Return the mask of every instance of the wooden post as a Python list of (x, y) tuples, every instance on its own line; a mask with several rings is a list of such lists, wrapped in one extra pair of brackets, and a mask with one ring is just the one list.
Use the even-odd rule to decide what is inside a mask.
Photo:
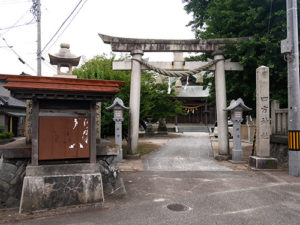
[(32, 105), (32, 157), (31, 162), (32, 166), (38, 166), (39, 152), (39, 148), (38, 150), (39, 144), (38, 143), (39, 133), (39, 102), (35, 100), (33, 100)]
[[(13, 118), (14, 117), (10, 116), (10, 125), (9, 132), (13, 132)], [(15, 135), (16, 135), (16, 134), (15, 133)]]
[(207, 127), (208, 123), (208, 112), (209, 112), (207, 108), (207, 100), (205, 103), (205, 107), (204, 111), (205, 115), (205, 124)]
[(90, 114), (91, 117), (90, 122), (91, 120), (90, 129), (90, 163), (96, 163), (96, 129), (96, 103), (95, 101), (91, 101), (90, 105), (90, 109), (91, 113)]

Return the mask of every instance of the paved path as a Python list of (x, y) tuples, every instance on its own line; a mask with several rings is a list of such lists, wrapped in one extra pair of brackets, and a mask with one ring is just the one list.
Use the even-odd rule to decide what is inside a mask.
[(231, 169), (221, 165), (212, 157), (212, 150), (210, 141), (208, 133), (193, 133), (189, 132), (184, 134), (178, 138), (172, 139), (166, 144), (157, 150), (143, 157), (144, 170), (147, 171), (230, 171)]

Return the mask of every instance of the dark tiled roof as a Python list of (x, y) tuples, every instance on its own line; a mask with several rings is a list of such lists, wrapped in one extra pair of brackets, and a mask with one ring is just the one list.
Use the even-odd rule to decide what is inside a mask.
[(26, 108), (26, 104), (25, 101), (22, 101), (12, 97), (6, 96), (0, 96), (0, 106), (17, 107)]
[(25, 102), (17, 99), (13, 97), (10, 95), (10, 91), (3, 87), (6, 83), (5, 81), (1, 80), (0, 81), (0, 106), (5, 107), (18, 107), (25, 108), (26, 106)]

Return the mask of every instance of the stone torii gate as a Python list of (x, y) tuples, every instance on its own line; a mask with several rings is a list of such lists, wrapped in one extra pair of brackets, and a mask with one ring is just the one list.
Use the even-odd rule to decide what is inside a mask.
[(206, 70), (215, 71), (216, 101), (217, 117), (218, 127), (219, 155), (222, 157), (227, 158), (229, 153), (228, 140), (228, 135), (227, 112), (223, 110), (226, 109), (226, 93), (225, 70), (233, 70), (240, 71), (244, 68), (238, 63), (229, 61), (224, 59), (224, 52), (219, 48), (225, 44), (234, 44), (241, 40), (245, 40), (245, 38), (212, 39), (200, 40), (196, 39), (186, 40), (145, 39), (139, 39), (116, 37), (100, 34), (99, 35), (104, 43), (111, 45), (112, 51), (119, 52), (130, 52), (133, 60), (117, 62), (113, 62), (113, 70), (131, 70), (130, 104), (130, 126), (129, 142), (130, 146), (129, 151), (130, 154), (136, 154), (138, 145), (139, 116), (140, 108), (141, 70), (145, 70), (149, 68), (141, 64), (142, 57), (145, 52), (174, 52), (174, 62), (147, 62), (151, 65), (164, 70), (183, 71), (194, 69), (205, 65), (209, 62), (185, 62), (183, 58), (183, 52), (211, 52), (216, 63)]

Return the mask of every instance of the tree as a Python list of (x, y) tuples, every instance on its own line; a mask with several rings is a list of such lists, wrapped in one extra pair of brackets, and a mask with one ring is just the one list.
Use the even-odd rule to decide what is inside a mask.
[[(235, 45), (227, 45), (224, 47), (225, 53), (225, 58), (230, 58), (234, 61), (239, 61), (244, 67), (244, 71), (240, 72), (226, 72), (226, 77), (227, 97), (228, 101), (242, 97), (246, 104), (255, 109), (256, 68), (263, 65), (270, 67), (270, 95), (271, 99), (279, 100), (283, 105), (287, 105), (287, 72), (286, 63), (283, 56), (280, 52), (280, 41), (286, 38), (286, 17), (285, 0), (184, 0), (186, 13), (192, 13), (194, 19), (187, 25), (192, 27), (196, 37), (204, 39), (209, 38), (250, 37), (249, 41), (242, 41)], [(206, 53), (202, 58), (209, 57)], [(214, 83), (211, 79), (205, 81)], [(213, 86), (210, 91), (215, 91)], [(255, 113), (254, 109), (251, 113)]]
[[(175, 94), (173, 90), (171, 94), (167, 94), (167, 84), (160, 85), (156, 85), (153, 74), (143, 71), (141, 81), (141, 97), (140, 116), (140, 120), (144, 121), (151, 117), (153, 122), (155, 122), (162, 118), (167, 118), (184, 113), (180, 102), (172, 98)], [(81, 66), (73, 71), (79, 78), (90, 79), (113, 80), (120, 80), (125, 82), (124, 87), (120, 87), (120, 92), (115, 96), (123, 100), (125, 106), (129, 106), (130, 90), (130, 71), (118, 71), (112, 70), (112, 62), (117, 59), (113, 56), (109, 58), (105, 55), (101, 56), (97, 56), (86, 62)], [(112, 102), (102, 103), (102, 111), (101, 109), (102, 116), (101, 125), (102, 135), (112, 135), (114, 131), (113, 113), (104, 109), (113, 103)], [(128, 127), (128, 112), (125, 112), (124, 117), (123, 130), (123, 134), (127, 135)], [(118, 60), (125, 60), (123, 58)]]

